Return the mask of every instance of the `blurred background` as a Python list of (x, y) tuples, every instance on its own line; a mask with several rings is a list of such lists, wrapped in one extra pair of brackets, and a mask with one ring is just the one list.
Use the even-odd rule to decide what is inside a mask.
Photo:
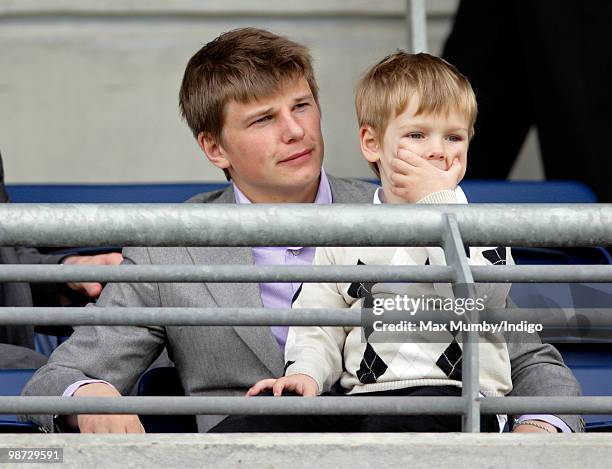
[[(373, 177), (359, 152), (352, 92), (361, 72), (387, 54), (407, 46), (405, 0), (258, 0), (207, 1), (183, 0), (47, 0), (0, 0), (0, 142), (7, 183), (98, 183), (224, 181), (223, 175), (205, 160), (178, 111), (178, 92), (186, 62), (201, 46), (225, 30), (254, 25), (287, 36), (310, 47), (320, 88), (327, 170), (334, 175), (352, 177)], [(458, 0), (426, 0), (428, 51), (441, 54), (458, 5)], [(543, 176), (535, 133), (531, 131), (510, 173), (512, 179), (541, 180)]]

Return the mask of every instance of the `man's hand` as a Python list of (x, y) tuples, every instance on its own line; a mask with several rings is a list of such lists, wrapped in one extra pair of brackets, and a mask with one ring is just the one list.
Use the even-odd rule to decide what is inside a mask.
[[(79, 256), (77, 255), (69, 256), (63, 259), (62, 263), (66, 265), (117, 265), (121, 263), (123, 259), (121, 253), (112, 253), (89, 256)], [(102, 290), (102, 284), (95, 282), (79, 282), (77, 283), (67, 283), (68, 287), (76, 291), (83, 293), (92, 298), (97, 298), (100, 294)]]
[(395, 158), (391, 162), (392, 173), (391, 178), (391, 193), (408, 203), (415, 203), (432, 193), (444, 190), (454, 190), (465, 173), (459, 159), (455, 159), (450, 167), (446, 170), (440, 169), (432, 165), (425, 159), (410, 150), (400, 147)]
[[(77, 416), (76, 423), (81, 433), (146, 433), (137, 415), (105, 415), (83, 414)], [(74, 396), (79, 397), (120, 397), (121, 395), (116, 389), (104, 383), (93, 383), (83, 385), (75, 391)]]
[[(519, 424), (515, 425), (512, 431), (514, 433), (557, 433), (557, 428), (551, 424), (547, 422), (539, 420), (528, 420)], [(534, 424), (525, 424), (525, 422), (530, 422)]]
[(283, 391), (283, 390), (292, 391), (304, 397), (315, 397), (317, 394), (317, 382), (311, 377), (304, 374), (297, 374), (275, 379), (265, 379), (258, 382), (246, 392), (246, 396), (254, 396), (271, 388), (274, 396), (281, 396)]

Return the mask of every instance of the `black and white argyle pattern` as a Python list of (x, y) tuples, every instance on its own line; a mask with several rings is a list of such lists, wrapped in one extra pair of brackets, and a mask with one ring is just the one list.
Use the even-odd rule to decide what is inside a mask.
[(506, 265), (506, 248), (500, 248), (499, 247), (492, 249), (483, 251), (482, 254), (491, 264), (496, 265)]

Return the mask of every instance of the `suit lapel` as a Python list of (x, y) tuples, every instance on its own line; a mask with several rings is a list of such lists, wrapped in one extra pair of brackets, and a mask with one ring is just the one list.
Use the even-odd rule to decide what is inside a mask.
[[(235, 331), (269, 370), (276, 376), (282, 374), (284, 360), (277, 341), (274, 337), (269, 326), (234, 326)], [(218, 307), (236, 308), (263, 307), (258, 284), (250, 283), (206, 283), (205, 285)], [(189, 247), (187, 249), (195, 264), (214, 265), (253, 265), (252, 251), (250, 247)], [(210, 203), (235, 203), (232, 185), (217, 199)]]
[[(274, 376), (282, 375), (284, 364), (283, 356), (276, 340), (268, 326), (234, 326), (235, 331)], [(207, 283), (205, 286), (219, 307), (263, 307), (258, 284), (230, 283)], [(192, 257), (195, 264), (208, 265), (253, 265), (252, 251), (250, 247), (189, 247), (188, 251)], [(364, 185), (359, 185), (329, 176), (329, 180), (334, 203), (367, 203), (372, 201), (375, 185), (364, 190)], [(233, 187), (231, 184), (219, 197), (209, 203), (235, 203)]]
[(349, 204), (362, 203), (372, 203), (374, 194), (378, 186), (372, 184), (337, 178), (331, 175), (327, 174), (332, 194), (332, 199), (333, 203)]

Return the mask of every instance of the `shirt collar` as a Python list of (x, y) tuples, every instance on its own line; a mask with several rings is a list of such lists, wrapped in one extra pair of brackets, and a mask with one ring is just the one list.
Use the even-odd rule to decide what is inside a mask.
[[(321, 168), (320, 181), (314, 203), (321, 204), (328, 204), (332, 203), (332, 193), (328, 178), (323, 168)], [(238, 204), (250, 204), (252, 203), (244, 193), (232, 182), (235, 198), (235, 202)], [(268, 249), (275, 250), (280, 249), (284, 250), (288, 249), (293, 250), (301, 250), (304, 246), (294, 246), (290, 247), (269, 247), (271, 248), (259, 247), (255, 249)]]
[(384, 199), (384, 193), (382, 189), (382, 187), (378, 187), (375, 192), (373, 198), (373, 204), (378, 205), (378, 204), (382, 204)]
[[(331, 189), (328, 178), (323, 168), (322, 167), (320, 176), (320, 180), (317, 193), (315, 199), (314, 203), (321, 204), (328, 204), (332, 203), (332, 194)], [(235, 202), (238, 204), (250, 204), (252, 203), (244, 193), (232, 182), (235, 198)]]

